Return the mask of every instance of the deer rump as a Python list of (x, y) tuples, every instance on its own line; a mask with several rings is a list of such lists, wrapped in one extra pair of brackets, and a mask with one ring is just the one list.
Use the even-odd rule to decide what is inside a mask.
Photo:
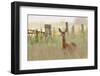
[(71, 50), (75, 50), (77, 46), (74, 42), (69, 42), (71, 43), (67, 43), (63, 44), (63, 49)]

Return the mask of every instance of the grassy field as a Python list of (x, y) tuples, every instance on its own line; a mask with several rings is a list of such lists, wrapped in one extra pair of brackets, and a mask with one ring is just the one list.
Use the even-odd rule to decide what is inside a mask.
[(48, 60), (63, 59), (74, 59), (87, 58), (88, 54), (87, 45), (88, 45), (87, 40), (88, 39), (87, 36), (87, 32), (83, 32), (83, 33), (76, 34), (72, 34), (66, 35), (66, 42), (73, 42), (77, 44), (77, 48), (72, 50), (71, 51), (66, 49), (62, 49), (62, 38), (59, 34), (59, 36), (54, 36), (56, 37), (50, 38), (50, 39), (46, 41), (44, 37), (43, 39), (42, 37), (42, 40), (40, 36), (38, 42), (35, 37), (32, 37), (28, 36), (28, 59), (29, 61), (34, 60)]

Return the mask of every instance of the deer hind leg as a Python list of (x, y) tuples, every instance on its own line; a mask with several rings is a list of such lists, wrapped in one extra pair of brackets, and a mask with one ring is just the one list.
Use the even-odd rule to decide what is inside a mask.
[(70, 55), (69, 54), (69, 52), (68, 48), (67, 48), (63, 50), (63, 54), (66, 56)]
[(69, 51), (73, 49), (72, 45), (67, 43), (66, 46)]
[(64, 51), (64, 55), (68, 55), (70, 50), (72, 49), (69, 43), (67, 43), (63, 46), (65, 46)]
[(74, 49), (74, 45), (70, 43), (67, 43), (65, 44), (63, 50), (64, 48), (64, 55), (69, 52), (73, 51)]
[(76, 57), (79, 57), (80, 55), (80, 48), (76, 43), (72, 42), (71, 43), (72, 47), (73, 47), (71, 52), (70, 50), (71, 54), (72, 54)]
[(74, 51), (73, 52), (75, 56), (80, 58), (81, 56), (81, 47), (75, 43), (71, 43), (73, 46)]

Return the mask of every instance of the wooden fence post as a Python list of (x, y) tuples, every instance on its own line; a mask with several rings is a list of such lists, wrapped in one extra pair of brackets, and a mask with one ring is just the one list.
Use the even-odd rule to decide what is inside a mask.
[(84, 24), (81, 24), (81, 32), (84, 32)]
[(75, 26), (73, 24), (72, 29), (72, 34), (74, 34), (75, 30)]
[(48, 42), (48, 40), (51, 36), (51, 24), (45, 24), (45, 38)]

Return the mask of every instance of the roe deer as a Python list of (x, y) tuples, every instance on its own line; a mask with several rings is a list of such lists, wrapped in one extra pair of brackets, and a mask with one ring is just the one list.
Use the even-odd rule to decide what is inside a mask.
[(60, 34), (61, 32), (62, 40), (62, 48), (65, 49), (71, 50), (75, 48), (77, 46), (74, 42), (66, 43), (65, 34), (67, 30), (63, 31), (61, 31), (60, 27), (59, 29)]

